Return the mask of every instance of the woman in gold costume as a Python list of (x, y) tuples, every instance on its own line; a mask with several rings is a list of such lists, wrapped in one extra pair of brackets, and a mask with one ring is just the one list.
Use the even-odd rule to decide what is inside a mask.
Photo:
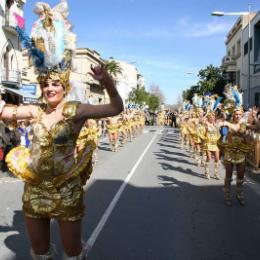
[(38, 255), (44, 255), (50, 251), (50, 218), (57, 218), (59, 222), (64, 250), (68, 256), (79, 256), (82, 250), (80, 230), (81, 222), (84, 213), (83, 196), (83, 186), (90, 173), (89, 170), (92, 152), (95, 148), (95, 144), (89, 141), (81, 140), (81, 144), (84, 149), (77, 149), (76, 144), (81, 129), (87, 118), (101, 118), (115, 115), (121, 112), (122, 108), (122, 102), (115, 88), (113, 81), (103, 69), (99, 67), (92, 69), (94, 78), (102, 83), (106, 88), (110, 96), (111, 103), (107, 105), (101, 105), (97, 106), (81, 104), (77, 102), (65, 102), (64, 97), (66, 90), (65, 84), (59, 80), (52, 80), (48, 77), (41, 85), (42, 93), (47, 102), (46, 106), (40, 108), (32, 105), (13, 107), (5, 105), (0, 116), (5, 120), (18, 119), (35, 119), (32, 130), (33, 132), (33, 137), (31, 150), (16, 148), (9, 153), (6, 160), (11, 171), (17, 176), (21, 178), (25, 181), (25, 185), (23, 199), (23, 207), (27, 228), (32, 244), (32, 254), (36, 260)]
[(189, 139), (188, 122), (188, 117), (187, 113), (185, 113), (180, 116), (180, 134), (181, 144), (181, 148), (187, 148), (189, 143)]
[(33, 28), (32, 38), (28, 37), (22, 28), (16, 28), (22, 42), (28, 50), (37, 72), (44, 102), (41, 106), (32, 105), (22, 106), (6, 106), (2, 100), (0, 104), (0, 115), (3, 120), (29, 120), (33, 121), (32, 130), (33, 137), (30, 149), (18, 147), (11, 150), (6, 159), (10, 171), (25, 182), (23, 197), (23, 208), (27, 230), (31, 243), (31, 255), (34, 260), (43, 259), (53, 259), (54, 250), (50, 243), (50, 219), (55, 218), (59, 223), (61, 239), (64, 249), (64, 259), (86, 259), (86, 248), (81, 241), (81, 220), (84, 214), (84, 205), (83, 200), (84, 192), (83, 187), (91, 172), (91, 162), (92, 152), (95, 148), (95, 143), (81, 135), (81, 129), (87, 119), (95, 119), (118, 115), (123, 109), (123, 103), (117, 91), (113, 80), (102, 66), (91, 67), (91, 76), (105, 87), (110, 98), (110, 103), (105, 105), (96, 105), (82, 104), (76, 101), (67, 101), (71, 90), (71, 85), (69, 79), (71, 69), (73, 52), (75, 48), (75, 36), (70, 31), (71, 26), (66, 19), (67, 9), (67, 4), (64, 0), (52, 10), (47, 4), (38, 3), (36, 12), (41, 16)]
[(125, 127), (126, 133), (126, 142), (128, 139), (131, 143), (132, 139), (131, 123), (130, 120), (130, 112), (127, 108), (124, 113), (123, 119), (123, 123)]
[(207, 120), (205, 123), (205, 128), (204, 145), (204, 149), (206, 153), (205, 171), (205, 175), (207, 179), (210, 179), (210, 163), (212, 155), (213, 155), (215, 160), (214, 166), (214, 177), (219, 180), (219, 155), (218, 140), (219, 140), (221, 136), (219, 130), (219, 128), (216, 122), (216, 119), (215, 112), (209, 112), (207, 115)]
[(108, 135), (109, 143), (110, 143), (111, 151), (116, 152), (118, 148), (118, 143), (119, 127), (119, 123), (117, 118), (115, 117), (109, 117), (107, 120), (106, 126)]
[(127, 142), (127, 127), (128, 129), (127, 120), (127, 116), (124, 111), (124, 113), (122, 113), (119, 119), (120, 126), (119, 131), (121, 135), (121, 145), (124, 146)]
[(98, 159), (98, 154), (99, 136), (99, 131), (100, 131), (98, 126), (96, 120), (92, 119), (87, 119), (89, 120), (86, 120), (85, 124), (81, 131), (81, 133), (85, 134), (85, 137), (86, 139), (94, 142), (96, 147), (94, 151), (93, 152), (93, 156), (92, 158), (93, 164), (97, 163)]
[(229, 128), (227, 139), (227, 144), (222, 144), (224, 152), (224, 162), (226, 171), (225, 173), (224, 190), (224, 194), (225, 202), (227, 206), (231, 206), (231, 184), (234, 167), (236, 167), (237, 172), (236, 185), (236, 197), (239, 202), (241, 206), (245, 205), (245, 201), (244, 197), (243, 188), (244, 176), (245, 172), (246, 154), (253, 149), (247, 141), (246, 131), (247, 127), (247, 123), (242, 121), (243, 112), (242, 108), (236, 108), (233, 114), (232, 121), (230, 122), (225, 121), (221, 124)]
[(189, 118), (187, 124), (189, 145), (189, 151), (195, 159), (196, 151), (195, 145), (194, 138), (196, 138), (196, 127), (195, 123), (196, 115), (195, 111), (193, 109), (189, 111)]
[(205, 133), (204, 118), (204, 112), (202, 108), (198, 108), (197, 107), (196, 112), (197, 117), (193, 119), (194, 131), (193, 135), (193, 139), (195, 146), (195, 158), (199, 167), (203, 165), (203, 149), (202, 149), (204, 133)]

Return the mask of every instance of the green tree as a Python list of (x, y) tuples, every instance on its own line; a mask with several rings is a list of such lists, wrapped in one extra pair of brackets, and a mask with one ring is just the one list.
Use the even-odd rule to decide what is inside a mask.
[(159, 109), (160, 105), (160, 98), (157, 96), (153, 94), (149, 94), (147, 102), (148, 107), (149, 105), (149, 110), (153, 111), (153, 112)]
[(183, 91), (182, 98), (183, 96), (183, 100), (189, 100), (191, 101), (193, 96), (195, 93), (199, 93), (200, 95), (200, 87), (197, 85), (193, 86), (192, 86), (188, 89)]
[(114, 60), (109, 60), (105, 62), (105, 68), (109, 74), (115, 77), (119, 74), (122, 74), (122, 69), (119, 63)]
[(149, 93), (145, 90), (145, 87), (141, 87), (139, 88), (134, 89), (130, 92), (129, 97), (129, 101), (136, 104), (143, 105), (146, 103), (147, 103), (149, 97)]
[(206, 69), (199, 70), (198, 76), (200, 79), (198, 83), (199, 87), (199, 94), (203, 94), (207, 92), (214, 94), (222, 95), (224, 86), (225, 86), (226, 82), (226, 81), (223, 75), (223, 72), (220, 67), (216, 67), (211, 64), (206, 67)]

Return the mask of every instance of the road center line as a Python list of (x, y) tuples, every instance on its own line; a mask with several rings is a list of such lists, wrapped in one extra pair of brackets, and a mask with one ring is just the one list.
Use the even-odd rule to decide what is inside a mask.
[(157, 134), (155, 134), (152, 139), (147, 146), (130, 172), (122, 184), (108, 207), (99, 222), (95, 229), (88, 240), (86, 244), (87, 254), (90, 252), (94, 245), (98, 237), (107, 221), (116, 205), (118, 202), (126, 186), (135, 172), (142, 160), (154, 141), (157, 136)]

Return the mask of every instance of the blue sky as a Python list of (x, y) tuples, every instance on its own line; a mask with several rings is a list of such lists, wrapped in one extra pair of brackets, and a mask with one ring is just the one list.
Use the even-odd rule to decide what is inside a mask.
[[(70, 20), (74, 26), (74, 31), (78, 37), (78, 47), (86, 47), (97, 50), (103, 58), (113, 57), (117, 59), (133, 62), (145, 78), (148, 90), (151, 84), (158, 84), (165, 95), (167, 104), (175, 103), (182, 91), (198, 81), (196, 74), (201, 68), (205, 68), (209, 64), (219, 66), (225, 53), (225, 36), (238, 17), (211, 17), (210, 12), (218, 10), (230, 12), (248, 11), (248, 1), (242, 0), (145, 0), (101, 0), (97, 1), (81, 0), (68, 0), (70, 8)], [(32, 11), (37, 1), (31, 0), (25, 4), (26, 27), (28, 31), (36, 17)], [(252, 11), (260, 11), (260, 0), (252, 0)], [(59, 0), (47, 1), (52, 6), (57, 4)], [(186, 73), (192, 71), (195, 75)]]

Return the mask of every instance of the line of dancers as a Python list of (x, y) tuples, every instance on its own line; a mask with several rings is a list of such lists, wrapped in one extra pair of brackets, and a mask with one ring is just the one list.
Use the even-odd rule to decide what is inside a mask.
[[(260, 110), (253, 108), (245, 112), (242, 107), (230, 102), (219, 103), (217, 108), (213, 109), (210, 107), (205, 108), (192, 104), (188, 110), (182, 110), (179, 114), (181, 148), (189, 151), (196, 160), (199, 167), (204, 167), (204, 175), (206, 179), (214, 178), (218, 180), (220, 179), (219, 169), (221, 160), (224, 164), (225, 170), (224, 189), (223, 187), (225, 203), (228, 207), (232, 205), (232, 196), (231, 187), (233, 171), (236, 171), (236, 197), (240, 205), (245, 206), (245, 200), (243, 186), (246, 166), (251, 167), (253, 160), (255, 168), (260, 168), (259, 164), (260, 160), (259, 142), (257, 133), (260, 125), (258, 115)], [(213, 175), (210, 171), (210, 164), (214, 162), (214, 170)]]

